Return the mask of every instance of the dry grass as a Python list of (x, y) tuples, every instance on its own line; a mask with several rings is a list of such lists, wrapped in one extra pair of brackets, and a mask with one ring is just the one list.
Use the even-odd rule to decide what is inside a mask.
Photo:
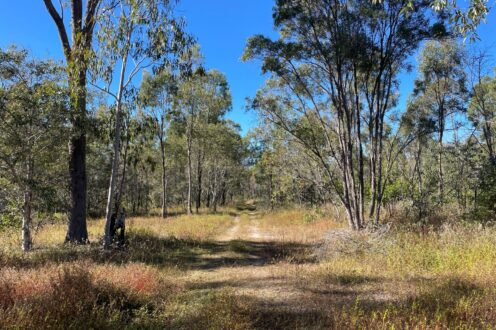
[(273, 212), (260, 212), (250, 208), (240, 210), (241, 216), (236, 220), (228, 214), (173, 217), (165, 220), (157, 217), (128, 219), (129, 245), (123, 249), (103, 252), (99, 243), (103, 222), (99, 220), (89, 221), (91, 246), (61, 246), (66, 226), (60, 225), (47, 226), (35, 234), (36, 250), (28, 254), (19, 253), (18, 232), (0, 232), (0, 328), (33, 329), (42, 328), (65, 329), (95, 328), (102, 329), (124, 328), (179, 329), (404, 329), (490, 329), (496, 326), (496, 228), (452, 227), (422, 235), (412, 232), (394, 231), (381, 235), (366, 233), (343, 235), (351, 239), (338, 245), (336, 240), (323, 240), (345, 231), (343, 225), (311, 210), (289, 210)]
[(319, 214), (313, 210), (297, 209), (292, 209), (273, 212), (262, 213), (259, 217), (255, 217), (260, 219), (260, 230), (270, 235), (273, 239), (278, 241), (295, 242), (305, 244), (309, 244), (319, 242), (325, 233), (333, 230), (342, 228), (346, 225), (335, 221), (327, 215)]

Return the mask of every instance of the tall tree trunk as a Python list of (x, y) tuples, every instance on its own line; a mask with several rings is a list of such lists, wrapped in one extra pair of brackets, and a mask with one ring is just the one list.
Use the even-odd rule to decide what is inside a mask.
[(210, 184), (208, 185), (207, 186), (206, 199), (205, 206), (209, 209), (210, 209), (211, 199), (211, 191)]
[(272, 168), (269, 174), (269, 190), (268, 194), (269, 200), (270, 209), (272, 210), (274, 209), (273, 196), (273, 179)]
[[(211, 206), (212, 204), (212, 209), (214, 213), (217, 212), (217, 183), (214, 183), (214, 187), (212, 191), (212, 201)], [(217, 181), (216, 175), (215, 177), (215, 181)]]
[(144, 207), (145, 205), (145, 215), (148, 215), (149, 213), (149, 189), (150, 191), (149, 184), (149, 179), (148, 174), (149, 174), (147, 170), (145, 170), (145, 193), (144, 195), (145, 201)]
[(187, 140), (187, 147), (188, 169), (188, 182), (187, 203), (187, 214), (190, 215), (192, 214), (192, 154), (191, 156), (192, 150), (192, 143), (191, 138), (192, 140), (192, 136), (191, 128), (190, 128), (188, 133)]
[(484, 124), (483, 130), (485, 141), (486, 139), (486, 144), (488, 152), (488, 156), (490, 161), (492, 165), (496, 165), (496, 160), (494, 146), (494, 142), (491, 125), (491, 119), (484, 118), (486, 119), (486, 120)]
[(32, 194), (31, 183), (33, 175), (33, 162), (30, 155), (27, 164), (27, 182), (25, 183), (24, 202), (23, 208), (22, 231), (22, 250), (25, 252), (31, 250), (32, 246), (31, 225), (32, 221)]
[(224, 182), (222, 187), (221, 200), (221, 205), (224, 206), (226, 205), (226, 199), (227, 191), (225, 182)]
[(438, 160), (438, 164), (439, 186), (439, 202), (442, 203), (444, 202), (444, 178), (443, 163), (444, 143), (443, 145), (444, 125), (444, 119), (441, 119), (442, 122), (440, 126), (438, 145), (439, 145)]
[(51, 0), (43, 0), (46, 8), (57, 28), (67, 64), (70, 92), (71, 135), (69, 143), (69, 166), (71, 201), (67, 233), (64, 241), (82, 244), (88, 242), (86, 218), (87, 181), (86, 176), (86, 126), (86, 80), (88, 57), (92, 47), (92, 42), (97, 13), (101, 0), (87, 0), (86, 5), (86, 14), (83, 20), (83, 0), (71, 0), (71, 20), (72, 46), (69, 39), (63, 16), (55, 8)]
[(162, 205), (161, 214), (162, 218), (166, 218), (168, 216), (167, 205), (167, 184), (168, 184), (166, 175), (166, 171), (167, 170), (163, 169), (162, 176)]
[[(165, 144), (164, 139), (161, 132), (160, 141), (161, 150), (162, 166), (162, 207), (161, 214), (162, 218), (166, 218), (167, 216), (167, 178), (166, 163)], [(164, 124), (161, 124), (162, 128), (161, 127), (162, 132), (163, 132), (163, 125)]]
[(197, 187), (196, 204), (195, 206), (196, 210), (197, 215), (201, 206), (202, 186), (202, 156), (203, 158), (202, 153), (203, 152), (199, 151), (197, 162)]
[(88, 243), (88, 236), (86, 218), (87, 182), (86, 169), (86, 136), (85, 132), (86, 112), (86, 81), (85, 72), (81, 72), (77, 86), (71, 88), (71, 102), (72, 124), (71, 135), (69, 143), (69, 165), (70, 185), (71, 201), (69, 215), (68, 227), (65, 242), (80, 244), (84, 244)]
[(126, 138), (126, 141), (124, 149), (123, 162), (123, 169), (120, 181), (119, 186), (116, 193), (114, 206), (111, 217), (110, 230), (110, 234), (111, 232), (110, 239), (112, 243), (115, 232), (115, 222), (119, 214), (120, 207), (124, 192), (124, 185), (126, 177), (127, 162), (127, 158), (129, 143), (129, 138)]
[[(104, 247), (108, 248), (111, 243), (112, 218), (114, 205), (114, 198), (116, 187), (117, 179), (119, 168), (119, 160), (121, 133), (121, 109), (122, 107), (121, 102), (118, 101), (116, 115), (116, 123), (113, 142), (113, 156), (111, 172), (109, 186), (107, 203), (106, 210), (106, 220), (104, 230)], [(115, 210), (117, 214), (119, 210)]]
[[(111, 243), (112, 220), (114, 199), (117, 178), (118, 174), (121, 148), (120, 145), (121, 141), (122, 111), (122, 103), (124, 92), (126, 70), (129, 50), (130, 49), (131, 37), (133, 29), (131, 27), (128, 32), (126, 41), (126, 45), (121, 60), (121, 67), (119, 77), (119, 82), (116, 100), (115, 128), (114, 132), (112, 165), (109, 186), (108, 196), (106, 208), (106, 220), (104, 230), (104, 247), (108, 248)], [(116, 209), (116, 213), (120, 212)]]

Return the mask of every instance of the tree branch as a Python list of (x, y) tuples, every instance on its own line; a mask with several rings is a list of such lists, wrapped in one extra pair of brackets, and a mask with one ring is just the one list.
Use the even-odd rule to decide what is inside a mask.
[(69, 62), (71, 58), (71, 54), (72, 52), (70, 43), (68, 38), (66, 29), (63, 22), (62, 18), (53, 5), (52, 0), (43, 0), (46, 7), (49, 13), (57, 27), (62, 44), (66, 61)]

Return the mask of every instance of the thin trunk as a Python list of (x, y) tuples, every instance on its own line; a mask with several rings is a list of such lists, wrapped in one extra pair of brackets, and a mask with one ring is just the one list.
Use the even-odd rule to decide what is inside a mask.
[(212, 192), (212, 207), (214, 214), (217, 210), (217, 175), (215, 175), (214, 180), (214, 186)]
[(221, 196), (221, 205), (224, 206), (226, 205), (226, 198), (227, 192), (226, 185), (224, 182), (223, 185)]
[(110, 231), (111, 235), (109, 236), (112, 242), (115, 234), (115, 222), (119, 214), (121, 203), (123, 197), (124, 191), (124, 185), (126, 177), (127, 161), (127, 156), (129, 143), (129, 139), (127, 137), (126, 142), (124, 149), (123, 164), (123, 168), (122, 175), (120, 180), (119, 187), (116, 193), (114, 206), (113, 211), (111, 216)]
[[(117, 177), (119, 168), (121, 135), (122, 101), (124, 89), (124, 83), (127, 60), (127, 56), (124, 56), (122, 60), (120, 75), (119, 85), (116, 103), (115, 126), (113, 145), (113, 155), (112, 164), (109, 187), (106, 211), (106, 220), (104, 230), (104, 247), (108, 248), (111, 244), (111, 230), (114, 199)], [(119, 209), (115, 211), (118, 213)]]
[(487, 119), (486, 120), (486, 121), (483, 128), (484, 138), (485, 138), (488, 151), (488, 156), (491, 163), (491, 164), (495, 165), (496, 164), (496, 160), (493, 142), (493, 138), (491, 129), (491, 125)]
[(438, 143), (439, 143), (438, 163), (439, 185), (439, 193), (440, 203), (444, 203), (444, 179), (443, 164), (443, 160), (444, 146), (443, 142), (444, 128), (444, 124), (442, 124), (440, 130), (439, 135), (439, 139)]
[(144, 211), (145, 215), (148, 215), (149, 211), (149, 186), (148, 181), (149, 183), (148, 176), (148, 172), (149, 171), (145, 170), (145, 180), (144, 203)]
[(196, 206), (196, 213), (198, 214), (201, 206), (202, 186), (202, 156), (202, 152), (199, 152), (197, 162), (197, 188), (196, 203), (195, 208)]
[[(161, 132), (160, 141), (161, 148), (162, 168), (162, 207), (161, 214), (162, 218), (166, 218), (167, 216), (167, 181), (166, 164), (165, 143), (163, 137), (163, 133), (162, 133)], [(162, 128), (162, 132), (163, 132), (163, 128), (163, 124), (161, 124)]]
[(419, 197), (421, 204), (419, 208), (419, 211), (418, 220), (421, 220), (423, 217), (424, 202), (423, 191), (423, 185), (422, 164), (422, 147), (420, 139), (418, 143), (416, 166), (418, 181), (418, 191)]
[(210, 185), (207, 186), (206, 199), (205, 204), (206, 208), (210, 209), (211, 199), (211, 192)]
[(187, 155), (188, 161), (188, 182), (187, 203), (187, 214), (190, 215), (192, 214), (192, 169), (191, 148), (191, 132), (189, 132), (188, 137)]
[(118, 195), (116, 202), (117, 205), (121, 205), (121, 201), (124, 193), (124, 186), (126, 178), (127, 166), (127, 159), (129, 144), (129, 138), (130, 137), (126, 138), (126, 143), (124, 148), (123, 163), (123, 168), (122, 175), (119, 186)]
[(33, 173), (33, 164), (32, 159), (29, 159), (27, 166), (27, 181), (25, 185), (24, 200), (23, 212), (22, 227), (22, 250), (25, 252), (30, 251), (32, 247), (31, 227), (32, 219), (32, 193), (31, 184)]
[(274, 208), (272, 194), (273, 196), (273, 179), (272, 170), (269, 175), (269, 195), (268, 193), (270, 209), (273, 210)]

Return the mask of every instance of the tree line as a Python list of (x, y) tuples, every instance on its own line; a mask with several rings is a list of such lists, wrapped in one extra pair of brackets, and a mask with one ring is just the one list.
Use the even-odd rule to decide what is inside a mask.
[[(317, 206), (329, 204), (345, 211), (350, 228), (357, 230), (386, 221), (396, 211), (420, 224), (452, 211), (459, 218), (491, 220), (495, 212), (494, 97), (496, 88), (489, 54), (467, 50), (459, 40), (463, 33), (472, 33), (488, 12), (486, 3), (474, 2), (466, 13), (453, 4), (410, 0), (406, 1), (276, 0), (274, 8), (274, 25), (280, 35), (276, 41), (260, 35), (249, 38), (242, 60), (257, 60), (268, 79), (246, 106), (259, 114), (259, 125), (243, 138), (239, 125), (225, 118), (233, 106), (228, 81), (220, 71), (207, 68), (196, 39), (186, 32), (185, 21), (176, 15), (176, 0), (73, 0), (60, 2), (60, 8), (50, 0), (43, 0), (47, 11), (57, 29), (65, 61), (41, 60), (14, 46), (0, 51), (0, 226), (21, 225), (24, 251), (32, 247), (32, 230), (56, 218), (67, 219), (66, 243), (87, 244), (87, 217), (106, 217), (102, 235), (105, 248), (112, 245), (112, 223), (124, 207), (131, 215), (156, 213), (165, 218), (180, 209), (191, 215), (204, 207), (216, 212), (218, 207), (242, 198), (254, 198), (272, 208), (296, 203)], [(398, 101), (402, 74), (407, 74), (416, 74), (415, 87), (405, 106)], [(412, 57), (418, 54), (415, 72)]]

